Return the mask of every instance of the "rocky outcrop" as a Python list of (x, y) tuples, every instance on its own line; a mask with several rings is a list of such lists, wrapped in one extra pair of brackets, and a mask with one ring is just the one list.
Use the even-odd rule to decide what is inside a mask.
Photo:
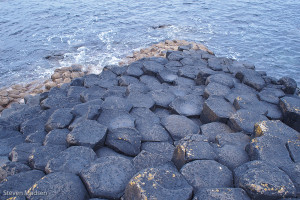
[(300, 197), (299, 164), (299, 147), (300, 135), (298, 127), (300, 97), (292, 93), (294, 86), (293, 81), (287, 78), (273, 82), (266, 81), (269, 77), (264, 73), (255, 72), (253, 65), (225, 58), (218, 58), (204, 50), (193, 50), (190, 45), (180, 47), (178, 51), (166, 51), (166, 57), (143, 58), (123, 67), (115, 66), (106, 66), (100, 75), (90, 74), (73, 80), (34, 97), (27, 97), (25, 104), (14, 104), (9, 108), (3, 110), (0, 119), (0, 190), (2, 197), (16, 199), (114, 199), (137, 200), (156, 199), (160, 200), (223, 199), (279, 199)]

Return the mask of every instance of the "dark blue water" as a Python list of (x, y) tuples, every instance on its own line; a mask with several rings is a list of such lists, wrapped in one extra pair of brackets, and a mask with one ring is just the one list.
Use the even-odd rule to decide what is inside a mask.
[[(81, 64), (92, 67), (96, 70), (107, 64), (117, 63), (120, 59), (129, 54), (135, 49), (141, 48), (166, 39), (184, 39), (203, 43), (219, 56), (225, 56), (241, 60), (245, 60), (253, 62), (259, 70), (267, 71), (269, 75), (277, 77), (288, 75), (300, 82), (300, 0), (214, 0), (154, 0), (150, 2), (145, 0), (136, 1), (132, 0), (87, 0), (83, 1), (61, 0), (40, 1), (36, 0), (0, 0), (0, 87), (20, 82), (27, 82), (49, 76), (55, 68), (69, 65), (73, 63)], [(152, 26), (163, 25), (173, 25), (164, 29), (153, 29)], [(51, 60), (44, 58), (53, 55), (63, 55)]]

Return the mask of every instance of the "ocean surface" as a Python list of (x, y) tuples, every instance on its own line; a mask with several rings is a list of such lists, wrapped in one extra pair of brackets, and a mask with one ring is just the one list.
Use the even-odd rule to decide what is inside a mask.
[[(49, 77), (54, 69), (75, 63), (93, 68), (96, 72), (107, 64), (115, 64), (133, 51), (167, 39), (183, 39), (203, 43), (218, 56), (224, 56), (240, 60), (244, 60), (254, 63), (257, 69), (265, 71), (270, 75), (278, 78), (286, 75), (295, 79), (300, 86), (300, 0), (294, 0), (204, 0), (141, 0), (137, 1), (133, 0), (52, 0), (48, 1), (32, 0), (0, 0), (0, 87), (8, 86), (17, 83), (27, 83), (33, 80)], [(170, 25), (162, 29), (152, 28), (160, 25)]]

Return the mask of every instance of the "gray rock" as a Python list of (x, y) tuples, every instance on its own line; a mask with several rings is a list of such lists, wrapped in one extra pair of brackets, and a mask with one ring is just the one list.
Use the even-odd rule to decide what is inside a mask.
[(17, 162), (10, 162), (10, 161), (5, 164), (1, 166), (0, 167), (0, 183), (4, 181), (8, 177), (19, 173), (24, 172), (31, 170), (30, 167), (24, 164)]
[(142, 70), (143, 70), (145, 74), (151, 75), (155, 75), (156, 74), (165, 67), (161, 64), (157, 62), (153, 61), (144, 61), (143, 64)]
[(297, 163), (300, 163), (300, 140), (291, 140), (293, 141), (288, 141), (287, 146), (288, 150), (293, 161)]
[(238, 131), (243, 131), (249, 135), (253, 134), (254, 130), (254, 125), (259, 122), (268, 120), (264, 115), (258, 114), (250, 110), (240, 109), (242, 110), (238, 110), (237, 112), (230, 116), (229, 125), (233, 130)]
[(170, 115), (171, 115), (171, 111), (166, 109), (160, 108), (156, 108), (153, 112), (161, 119)]
[(136, 92), (141, 93), (145, 93), (145, 94), (149, 92), (151, 90), (143, 83), (138, 82), (140, 83), (135, 83), (128, 85), (126, 91), (126, 95), (130, 95), (128, 94)]
[(279, 104), (279, 98), (284, 96), (285, 95), (283, 91), (278, 89), (272, 88), (264, 88), (259, 94), (258, 92), (258, 96), (261, 101), (267, 101), (265, 102), (276, 104), (276, 105)]
[(165, 68), (164, 70), (159, 71), (159, 74), (158, 72), (157, 77), (159, 81), (171, 84), (173, 84), (178, 77), (175, 72), (172, 71)]
[(103, 98), (108, 98), (106, 97), (114, 96), (118, 97), (123, 98), (126, 96), (126, 91), (127, 87), (123, 86), (113, 86), (109, 88), (108, 88), (106, 92), (103, 96)]
[(28, 120), (22, 123), (20, 127), (20, 132), (27, 136), (28, 135), (38, 131), (40, 132), (44, 130), (45, 129), (45, 125), (49, 117), (50, 116), (40, 116)]
[(196, 85), (195, 81), (191, 79), (182, 77), (179, 77), (174, 81), (175, 85), (180, 86), (186, 87), (187, 85), (187, 87), (194, 86)]
[(0, 140), (3, 139), (14, 137), (22, 135), (21, 134), (19, 131), (11, 130), (4, 128), (0, 128)]
[(267, 109), (267, 115), (265, 115), (269, 118), (267, 119), (274, 120), (282, 120), (283, 118), (283, 113), (281, 111), (279, 106), (277, 105), (265, 102), (262, 102), (264, 107)]
[(63, 172), (68, 172), (77, 174), (83, 169), (89, 165), (92, 161), (96, 159), (96, 155), (94, 151), (91, 149), (86, 147), (78, 146), (73, 146), (59, 153), (56, 158), (51, 159), (47, 164), (45, 169), (46, 173), (51, 173), (60, 171)]
[(224, 96), (224, 97), (230, 93), (230, 88), (228, 86), (219, 84), (220, 83), (212, 82), (210, 83), (206, 86), (206, 87), (204, 91), (204, 97), (207, 98), (211, 97), (212, 96)]
[(68, 134), (66, 139), (69, 145), (85, 146), (88, 147), (96, 149), (103, 145), (105, 141), (107, 131), (107, 127), (104, 126), (98, 123), (97, 121), (93, 120), (83, 120), (82, 122), (75, 126), (73, 130)]
[(232, 187), (233, 185), (233, 181), (232, 172), (225, 166), (224, 166), (213, 160), (197, 160), (189, 163), (188, 163), (182, 167), (180, 171), (181, 173), (190, 185), (192, 185), (196, 192), (197, 191), (203, 187), (208, 188), (215, 188)]
[(105, 99), (102, 105), (101, 106), (102, 109), (109, 109), (124, 110), (129, 112), (131, 109), (133, 105), (126, 99), (124, 98), (113, 96), (112, 96), (105, 98)]
[(295, 80), (289, 77), (285, 77), (287, 76), (283, 77), (280, 80), (279, 78), (279, 83), (283, 85), (284, 87), (284, 89), (283, 89), (286, 94), (294, 94), (297, 87), (297, 84)]
[(172, 141), (172, 139), (168, 133), (162, 125), (160, 124), (149, 121), (145, 121), (137, 120), (136, 123), (136, 128), (139, 132), (141, 136), (141, 140), (144, 142), (145, 141), (155, 142), (170, 141), (168, 142)]
[(193, 190), (192, 188), (183, 177), (182, 175), (172, 168), (168, 167), (163, 167), (159, 168), (149, 168), (139, 172), (131, 179), (126, 188), (125, 193), (124, 200), (141, 199), (151, 199), (164, 200), (168, 199), (177, 200), (186, 200), (191, 199)]
[(44, 131), (37, 131), (33, 133), (28, 135), (25, 140), (25, 142), (32, 143), (37, 143), (42, 144), (47, 134), (47, 132), (43, 130)]
[(73, 116), (71, 113), (71, 109), (67, 108), (63, 108), (65, 109), (59, 109), (54, 112), (50, 117), (47, 122), (45, 126), (45, 130), (48, 132), (49, 132), (54, 129), (62, 129), (68, 127), (71, 122), (73, 118)]
[(289, 127), (279, 120), (265, 120), (267, 121), (262, 121), (256, 124), (255, 125), (255, 130), (254, 128), (255, 133), (255, 137), (258, 137), (263, 135), (266, 136), (274, 136), (280, 138), (282, 141), (287, 142), (291, 140), (298, 140), (300, 136), (300, 133)]
[(227, 144), (229, 145), (233, 145), (242, 149), (245, 150), (246, 145), (249, 144), (250, 140), (250, 137), (242, 132), (237, 132), (237, 133), (219, 134), (216, 137), (216, 141), (219, 145), (223, 146)]
[(140, 82), (145, 84), (150, 90), (158, 90), (165, 89), (165, 88), (159, 81), (156, 77), (147, 75), (144, 75), (140, 77)]
[(71, 113), (77, 117), (84, 117), (88, 119), (94, 119), (100, 112), (101, 106), (103, 102), (101, 99), (95, 99), (97, 100), (92, 100), (85, 103), (79, 104), (77, 105), (72, 108)]
[(7, 156), (0, 156), (0, 168), (6, 164), (10, 162), (11, 162), (8, 158)]
[(191, 94), (183, 97), (177, 97), (170, 105), (171, 108), (177, 113), (181, 115), (188, 116), (200, 116), (201, 113), (203, 108), (203, 101), (204, 103), (203, 97)]
[(131, 112), (130, 113), (135, 119), (137, 124), (141, 122), (150, 122), (154, 124), (159, 124), (160, 122), (160, 121), (159, 117), (154, 114), (150, 109), (146, 108), (133, 108)]
[(103, 110), (99, 117), (97, 121), (101, 124), (107, 127), (108, 127), (109, 130), (111, 130), (119, 128), (133, 128), (135, 127), (134, 123), (135, 119), (126, 111), (122, 110)]
[(19, 136), (13, 137), (2, 139), (0, 141), (0, 156), (8, 156), (8, 155), (16, 145), (20, 144), (24, 142), (24, 136), (20, 135)]
[(262, 160), (271, 164), (275, 166), (280, 167), (292, 163), (288, 150), (287, 150), (285, 142), (280, 139), (276, 137), (270, 136), (263, 136), (252, 139), (249, 146), (248, 153), (250, 157), (251, 160)]
[[(61, 172), (56, 172), (48, 175), (39, 180), (28, 190), (27, 199), (30, 200), (38, 200), (42, 198), (42, 199), (47, 200), (53, 200), (51, 199), (62, 200), (69, 199), (78, 200), (87, 199), (89, 195), (79, 177), (74, 174)], [(39, 193), (42, 195), (35, 195), (35, 193)]]
[(234, 170), (235, 186), (244, 189), (252, 199), (276, 199), (286, 197), (294, 197), (296, 193), (295, 186), (286, 173), (285, 173), (278, 168), (267, 163), (263, 161), (252, 161), (247, 163), (246, 163), (239, 167)]
[(283, 166), (282, 168), (281, 166), (281, 170), (283, 170), (290, 178), (294, 184), (295, 188), (296, 186), (296, 191), (298, 198), (300, 194), (300, 163), (291, 163), (293, 164)]
[(84, 85), (85, 87), (89, 87), (98, 86), (103, 88), (107, 88), (115, 86), (119, 83), (118, 82), (114, 73), (109, 70), (104, 70), (98, 75), (91, 74), (84, 77)]
[(220, 163), (226, 166), (231, 170), (233, 170), (243, 164), (249, 161), (249, 159), (248, 155), (244, 149), (237, 147), (239, 146), (227, 145), (222, 146), (224, 147), (218, 148), (216, 150), (218, 157), (216, 160)]
[(120, 198), (124, 193), (125, 188), (128, 183), (130, 179), (136, 172), (130, 160), (124, 158), (118, 157), (106, 157), (98, 159), (94, 162), (87, 168), (81, 171), (80, 176), (89, 192), (92, 197), (112, 198), (115, 199)]
[(122, 86), (127, 86), (131, 84), (138, 84), (139, 82), (140, 81), (136, 78), (132, 76), (130, 76), (124, 75), (120, 77), (119, 80), (119, 85)]
[(66, 149), (66, 147), (61, 145), (55, 145), (51, 146), (44, 146), (36, 147), (29, 156), (28, 162), (29, 160), (29, 165), (31, 168), (39, 170), (44, 171), (47, 164), (49, 160), (56, 157), (60, 152)]
[(234, 82), (233, 78), (229, 75), (223, 74), (216, 74), (209, 76), (206, 80), (205, 85), (209, 85), (207, 84), (214, 82), (230, 88), (233, 88), (234, 86)]
[(205, 123), (213, 122), (218, 121), (216, 122), (221, 122), (226, 123), (231, 116), (231, 115), (235, 113), (236, 111), (234, 107), (222, 97), (218, 97), (214, 96), (216, 97), (211, 97), (206, 100), (203, 105), (203, 110), (200, 117), (201, 121)]
[(67, 136), (70, 131), (67, 129), (56, 129), (51, 131), (47, 134), (43, 143), (43, 145), (47, 146), (56, 145), (62, 145), (66, 147), (68, 146), (66, 139)]
[(80, 98), (82, 102), (86, 102), (94, 100), (98, 100), (102, 98), (103, 98), (106, 93), (107, 90), (103, 88), (96, 86), (92, 86), (86, 89), (80, 94)]
[(216, 155), (214, 151), (214, 149), (208, 142), (207, 138), (203, 139), (204, 137), (201, 135), (194, 134), (186, 137), (179, 141), (179, 144), (177, 144), (175, 151), (174, 150), (172, 161), (179, 170), (187, 163), (196, 160), (212, 160), (216, 159)]
[(233, 133), (233, 129), (232, 131), (226, 124), (219, 122), (210, 122), (212, 123), (205, 124), (201, 126), (200, 125), (201, 134), (206, 136), (208, 137), (210, 142), (215, 142), (216, 136), (219, 134), (226, 134)]
[(154, 90), (156, 91), (151, 91), (150, 94), (155, 103), (155, 105), (161, 107), (168, 108), (169, 104), (175, 99), (175, 95), (169, 91), (167, 90)]
[(28, 161), (29, 157), (35, 149), (36, 148), (40, 146), (41, 146), (41, 144), (29, 143), (23, 143), (18, 145), (13, 148), (9, 155), (11, 161), (15, 162), (19, 162), (24, 164), (28, 164)]
[(171, 161), (173, 154), (173, 153), (175, 149), (174, 145), (168, 142), (144, 142), (143, 144), (142, 142), (141, 150), (148, 151), (146, 152), (155, 153), (164, 156), (169, 160)]
[[(7, 177), (7, 180), (1, 183), (0, 184), (0, 193), (1, 195), (5, 193), (4, 192), (8, 195), (4, 195), (7, 200), (8, 198), (16, 196), (15, 194), (19, 193), (23, 194), (37, 181), (42, 178), (45, 174), (42, 172), (38, 170), (31, 170), (29, 171), (23, 172)], [(12, 195), (9, 194), (11, 193)]]
[(143, 67), (142, 63), (133, 63), (129, 65), (126, 71), (126, 74), (130, 76), (133, 76), (138, 78), (139, 77), (144, 73), (142, 69), (141, 68)]
[(178, 51), (174, 51), (169, 54), (167, 54), (166, 58), (170, 61), (179, 61), (185, 57), (183, 53), (183, 52)]
[(244, 69), (244, 70), (237, 72), (238, 73), (234, 76), (237, 78), (245, 84), (259, 91), (261, 91), (265, 86), (265, 82), (264, 80), (259, 73), (253, 70), (249, 69)]
[(162, 125), (166, 128), (171, 135), (174, 141), (175, 140), (179, 140), (189, 134), (198, 134), (200, 131), (199, 127), (191, 120), (186, 117), (178, 115), (171, 115), (166, 117), (161, 120)]
[(142, 150), (134, 159), (133, 157), (133, 164), (136, 170), (139, 171), (146, 168), (149, 168), (161, 166), (169, 162), (169, 159), (167, 158), (163, 155), (157, 153), (145, 151), (146, 150)]
[(197, 75), (198, 74), (200, 70), (199, 71), (199, 67), (195, 66), (183, 66), (185, 67), (181, 67), (178, 71), (178, 75), (183, 77), (192, 79), (196, 79)]
[(197, 76), (196, 80), (195, 80), (197, 85), (204, 85), (206, 81), (207, 78), (212, 75), (216, 74), (218, 73), (206, 67), (202, 67), (201, 69), (200, 67), (200, 70)]
[(73, 98), (78, 100), (79, 101), (81, 100), (80, 97), (81, 99), (80, 94), (87, 88), (80, 86), (71, 86), (68, 90), (67, 97)]
[(110, 70), (114, 73), (119, 76), (125, 74), (128, 67), (124, 66), (114, 65), (116, 66), (110, 67)]
[(240, 188), (202, 188), (204, 189), (200, 189), (195, 195), (193, 199), (194, 200), (236, 200), (250, 200), (250, 198), (244, 190)]
[(127, 99), (133, 106), (134, 107), (140, 107), (149, 108), (153, 107), (155, 103), (150, 94), (145, 94), (137, 92), (133, 92), (132, 94), (131, 92), (127, 98)]
[(112, 149), (107, 147), (103, 147), (95, 151), (96, 154), (98, 158), (106, 157), (109, 156), (122, 157), (128, 159), (132, 159), (132, 157), (126, 156), (122, 154), (118, 153)]
[(141, 136), (139, 132), (135, 129), (133, 128), (119, 128), (113, 130), (108, 133), (106, 140), (106, 145), (107, 145), (112, 148), (125, 154), (131, 156), (135, 156), (140, 152), (141, 142)]
[(300, 98), (295, 96), (287, 96), (280, 99), (280, 107), (283, 113), (284, 118), (283, 121), (288, 125), (299, 132), (300, 132)]

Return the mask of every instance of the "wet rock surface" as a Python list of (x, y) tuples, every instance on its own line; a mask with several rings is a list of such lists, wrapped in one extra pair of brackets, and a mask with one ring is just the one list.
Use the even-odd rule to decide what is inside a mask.
[[(106, 66), (101, 74), (76, 77), (80, 72), (79, 68), (65, 71), (64, 77), (74, 76), (70, 84), (61, 84), (60, 88), (53, 87), (46, 93), (42, 93), (37, 96), (27, 96), (24, 104), (12, 104), (9, 108), (2, 111), (0, 118), (0, 178), (1, 198), (30, 199), (136, 199), (188, 200), (195, 199), (272, 199), (299, 198), (300, 173), (299, 166), (300, 159), (299, 106), (300, 100), (295, 91), (296, 87), (293, 80), (285, 77), (279, 81), (274, 81), (264, 73), (256, 72), (254, 65), (225, 58), (219, 58), (203, 50), (197, 50), (188, 44), (164, 53), (164, 58), (155, 57), (139, 59), (137, 53), (132, 63), (127, 66)], [(31, 191), (22, 195), (5, 195), (4, 190), (14, 192)], [(9, 93), (1, 92), (1, 101), (7, 105)], [(62, 77), (58, 73), (53, 76), (53, 80), (58, 80)]]

